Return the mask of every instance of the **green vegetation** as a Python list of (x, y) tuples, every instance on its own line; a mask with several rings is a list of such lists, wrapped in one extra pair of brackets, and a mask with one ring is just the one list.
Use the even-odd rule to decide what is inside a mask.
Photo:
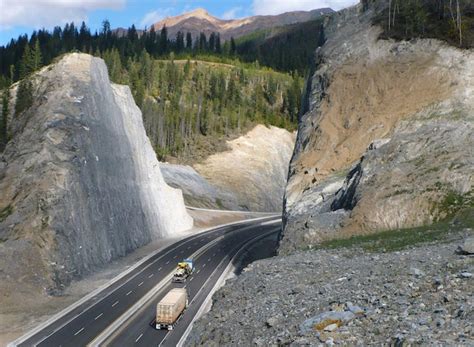
[(460, 211), (470, 209), (474, 211), (474, 197), (472, 196), (472, 192), (462, 195), (454, 191), (449, 190), (446, 194), (441, 202), (437, 206), (438, 213), (440, 216), (440, 218), (453, 218)]
[(474, 202), (471, 193), (464, 195), (449, 191), (440, 204), (440, 210), (445, 212), (445, 218), (433, 224), (410, 228), (383, 231), (367, 235), (360, 235), (342, 239), (337, 239), (326, 241), (319, 245), (316, 249), (329, 249), (358, 247), (370, 252), (388, 252), (401, 250), (415, 245), (425, 243), (449, 241), (450, 236), (453, 232), (467, 228), (474, 228)]
[(244, 38), (222, 42), (218, 33), (212, 33), (208, 36), (202, 33), (194, 39), (190, 33), (178, 32), (176, 37), (168, 37), (166, 26), (158, 33), (152, 28), (146, 31), (137, 30), (133, 25), (125, 31), (112, 32), (110, 23), (104, 19), (102, 30), (93, 34), (83, 21), (79, 28), (73, 23), (68, 23), (62, 28), (58, 26), (51, 32), (45, 29), (34, 31), (30, 37), (26, 34), (12, 40), (6, 45), (0, 47), (0, 89), (27, 76), (43, 65), (48, 65), (58, 56), (73, 51), (79, 51), (103, 57), (104, 52), (115, 50), (120, 58), (121, 65), (127, 65), (129, 59), (137, 60), (145, 50), (153, 59), (162, 58), (169, 59), (172, 52), (178, 59), (195, 59), (227, 63), (231, 60), (233, 65), (239, 60), (249, 63), (263, 65), (285, 72), (297, 71), (301, 76), (308, 70), (315, 48), (325, 40), (322, 28), (322, 21), (318, 19), (307, 22), (285, 26), (252, 34)]
[(3, 222), (7, 217), (13, 213), (13, 207), (10, 205), (8, 205), (0, 211), (0, 222)]
[(242, 133), (257, 123), (279, 126), (291, 130), (295, 130), (300, 101), (302, 80), (299, 76), (280, 73), (268, 69), (261, 69), (252, 65), (245, 68), (224, 64), (185, 60), (174, 60), (173, 55), (170, 61), (153, 60), (145, 50), (137, 61), (129, 60), (125, 66), (121, 65), (118, 50), (104, 52), (104, 60), (108, 66), (111, 79), (116, 82), (130, 85), (136, 102), (142, 109), (146, 131), (160, 159), (164, 159), (168, 156), (181, 157), (197, 152), (208, 143), (209, 138), (227, 137)]
[(298, 71), (302, 76), (306, 73), (312, 62), (316, 48), (324, 43), (325, 39), (323, 25), (323, 18), (314, 20), (256, 32), (240, 38), (236, 41), (237, 45), (236, 50), (237, 55), (244, 61), (249, 62), (257, 61), (261, 64), (280, 71)]
[(3, 91), (2, 98), (2, 111), (1, 115), (2, 117), (0, 123), (0, 151), (4, 151), (3, 150), (5, 146), (8, 141), (8, 123), (9, 103), (9, 99), (10, 95), (9, 90), (8, 88)]
[(25, 110), (31, 107), (33, 103), (33, 96), (32, 85), (31, 81), (27, 79), (24, 79), (20, 81), (17, 92), (17, 96), (15, 106), (15, 115), (19, 115), (21, 113)]
[(434, 38), (442, 40), (459, 47), (468, 48), (474, 47), (474, 2), (469, 0), (389, 0), (389, 6), (379, 15), (375, 18), (374, 22), (381, 25), (384, 30), (381, 38), (393, 38), (399, 40), (408, 40), (414, 38)]

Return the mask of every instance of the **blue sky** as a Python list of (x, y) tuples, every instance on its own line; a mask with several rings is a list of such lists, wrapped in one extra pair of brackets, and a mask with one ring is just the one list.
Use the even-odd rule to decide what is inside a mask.
[(107, 18), (111, 23), (112, 28), (121, 27), (128, 27), (134, 24), (140, 29), (167, 16), (174, 16), (198, 8), (204, 8), (211, 14), (217, 17), (229, 19), (256, 15), (279, 14), (287, 11), (302, 10), (307, 10), (324, 7), (330, 7), (336, 10), (349, 6), (359, 1), (356, 0), (0, 0), (0, 46), (8, 43), (11, 38), (16, 38), (21, 34), (30, 33), (35, 29), (43, 28), (50, 29), (57, 25), (63, 26), (66, 22), (73, 21), (79, 25), (83, 20), (93, 31), (100, 28), (103, 19)]

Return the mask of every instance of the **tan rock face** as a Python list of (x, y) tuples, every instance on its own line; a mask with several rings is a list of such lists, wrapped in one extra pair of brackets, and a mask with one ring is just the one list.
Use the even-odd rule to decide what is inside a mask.
[(294, 146), (294, 135), (285, 130), (273, 126), (269, 128), (262, 125), (258, 125), (245, 135), (227, 143), (231, 150), (213, 155), (201, 163), (195, 165), (195, 169), (211, 183), (225, 191), (232, 192), (241, 208), (257, 211), (281, 211), (284, 192), (287, 176), (287, 170)]
[[(286, 228), (281, 250), (296, 248), (305, 243), (313, 243), (343, 235), (419, 225), (432, 222), (442, 217), (444, 212), (439, 206), (448, 194), (469, 195), (472, 190), (472, 173), (474, 169), (473, 141), (474, 89), (474, 52), (453, 48), (435, 40), (419, 40), (411, 42), (398, 42), (378, 40), (379, 29), (371, 26), (369, 16), (352, 9), (333, 17), (326, 25), (327, 41), (317, 54), (318, 67), (309, 81), (307, 110), (300, 121), (295, 153), (291, 163), (285, 202)], [(337, 197), (337, 189), (331, 189), (331, 194), (322, 194), (324, 190), (337, 182), (346, 203), (333, 203)], [(358, 173), (348, 177), (343, 186), (341, 179), (361, 159)], [(381, 144), (368, 151), (369, 145), (378, 139), (384, 139)], [(322, 200), (315, 204), (315, 197)]]

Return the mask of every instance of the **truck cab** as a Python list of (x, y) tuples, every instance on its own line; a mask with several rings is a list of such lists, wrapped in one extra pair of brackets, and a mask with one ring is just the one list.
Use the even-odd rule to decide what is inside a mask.
[(176, 270), (173, 276), (172, 282), (175, 283), (184, 283), (189, 276), (194, 272), (194, 265), (193, 260), (188, 258), (189, 259), (184, 259), (183, 261), (179, 262)]

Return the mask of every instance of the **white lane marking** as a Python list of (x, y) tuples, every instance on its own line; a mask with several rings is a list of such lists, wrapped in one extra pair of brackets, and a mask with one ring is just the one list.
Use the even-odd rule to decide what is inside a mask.
[(205, 267), (207, 265), (205, 264), (204, 263), (202, 267)]
[(96, 320), (102, 316), (103, 314), (104, 313), (100, 313), (99, 315), (94, 318), (94, 320)]
[(141, 334), (136, 338), (135, 343), (136, 343), (140, 340), (143, 335), (143, 333)]
[(177, 255), (176, 255), (172, 258), (175, 259), (177, 258)]
[(192, 246), (188, 246), (187, 249), (189, 250), (191, 247)]
[(147, 277), (150, 278), (154, 276), (154, 274), (151, 274)]
[(130, 290), (127, 294), (126, 292), (126, 296), (130, 295), (133, 291), (134, 290)]
[(112, 307), (116, 306), (119, 302), (120, 301), (116, 301), (113, 305), (112, 303)]
[(208, 262), (212, 261), (211, 260), (211, 258), (208, 258)]
[(160, 271), (161, 271), (162, 267), (161, 267), (157, 270)]
[(200, 270), (197, 270), (196, 274), (197, 274), (202, 270), (198, 269)]
[(166, 265), (170, 263), (169, 259), (166, 263)]
[(192, 281), (194, 278), (195, 277), (191, 277), (190, 281)]
[(143, 281), (139, 283), (138, 286), (139, 288), (142, 284), (143, 285), (144, 282)]
[(76, 336), (84, 330), (84, 327), (83, 327), (75, 333), (74, 336)]
[(215, 257), (216, 253), (213, 253), (212, 257)]

